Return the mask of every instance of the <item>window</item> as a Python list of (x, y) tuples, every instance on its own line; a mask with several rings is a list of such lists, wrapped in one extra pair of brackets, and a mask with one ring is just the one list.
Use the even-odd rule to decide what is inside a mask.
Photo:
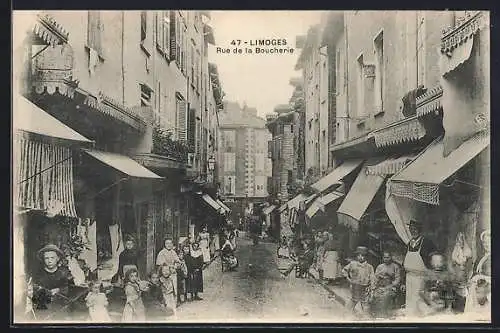
[(364, 78), (363, 80), (364, 75), (363, 71), (364, 69), (363, 56), (362, 54), (358, 57), (357, 62), (358, 66), (357, 81), (357, 87), (356, 91), (357, 95), (357, 114), (358, 118), (363, 118), (364, 116)]
[(145, 84), (141, 84), (141, 106), (151, 106), (151, 104), (152, 94), (153, 90)]
[(235, 194), (235, 180), (236, 180), (235, 176), (225, 176), (224, 179), (224, 190), (225, 194)]
[(227, 152), (225, 153), (224, 154), (224, 171), (227, 172), (235, 172), (235, 153), (231, 153)]
[(168, 11), (160, 11), (156, 13), (156, 44), (157, 50), (167, 57), (170, 57), (170, 19)]
[(384, 50), (384, 46), (383, 31), (381, 31), (374, 40), (375, 56), (376, 60), (375, 75), (375, 93), (376, 113), (379, 113), (383, 111), (384, 82), (385, 78)]
[(102, 59), (104, 59), (104, 55), (102, 42), (103, 28), (103, 24), (100, 11), (88, 11), (88, 28), (87, 43), (87, 47), (97, 52), (98, 56)]

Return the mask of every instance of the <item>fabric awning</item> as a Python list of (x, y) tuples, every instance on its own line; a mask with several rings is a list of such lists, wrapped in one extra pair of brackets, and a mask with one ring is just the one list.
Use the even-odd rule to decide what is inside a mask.
[(385, 176), (367, 174), (365, 166), (359, 174), (354, 182), (352, 187), (337, 211), (339, 223), (341, 223), (356, 230), (358, 227), (359, 222), (378, 191), (384, 182)]
[(13, 101), (13, 129), (19, 131), (36, 134), (41, 136), (60, 139), (80, 143), (84, 143), (88, 144), (93, 142), (93, 141), (85, 137), (61, 122), (37, 106), (21, 95), (15, 95)]
[(131, 158), (127, 156), (114, 153), (105, 152), (96, 150), (83, 149), (83, 151), (103, 163), (129, 176), (133, 177), (142, 178), (160, 179), (164, 178), (154, 173), (137, 162)]
[(311, 186), (317, 191), (321, 192), (325, 190), (331, 186), (336, 184), (340, 184), (341, 180), (356, 169), (364, 161), (358, 159), (354, 160), (349, 160), (343, 163), (326, 176), (322, 178)]
[(270, 205), (272, 206), (269, 206), (263, 209), (263, 213), (266, 215), (270, 214), (276, 207), (275, 205)]
[(394, 158), (390, 158), (382, 162), (375, 165), (366, 166), (366, 172), (371, 175), (378, 175), (382, 176), (394, 174), (401, 170), (410, 162), (415, 158), (415, 155), (406, 155), (400, 157)]
[(217, 211), (220, 212), (224, 210), (214, 199), (207, 194), (203, 194), (202, 197), (203, 200), (209, 205)]
[(280, 213), (284, 211), (288, 208), (288, 203), (286, 203), (284, 204), (278, 208), (278, 210)]
[(310, 219), (320, 210), (324, 212), (326, 210), (326, 206), (338, 199), (343, 198), (344, 194), (336, 191), (332, 191), (332, 192), (325, 195), (314, 200), (310, 207), (306, 210), (306, 216), (310, 218)]
[(303, 194), (298, 194), (297, 196), (287, 202), (287, 208), (290, 209), (294, 208), (297, 209), (299, 208), (300, 202), (304, 201), (306, 200), (306, 196)]
[(231, 210), (228, 206), (223, 203), (220, 199), (217, 199), (216, 201), (226, 212), (230, 212)]
[(436, 140), (432, 143), (418, 156), (402, 170), (392, 178), (389, 183), (389, 190), (391, 194), (416, 200), (436, 205), (439, 203), (439, 185), (485, 149), (487, 148), (490, 142), (490, 136), (488, 132), (482, 132), (475, 135), (445, 157), (443, 156), (444, 148), (444, 143), (442, 138)]

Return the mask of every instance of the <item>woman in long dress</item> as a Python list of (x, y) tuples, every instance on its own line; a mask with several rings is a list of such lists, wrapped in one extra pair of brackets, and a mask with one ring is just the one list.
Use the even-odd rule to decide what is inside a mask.
[(191, 294), (191, 300), (203, 300), (198, 294), (203, 292), (203, 255), (198, 243), (193, 243), (190, 255), (186, 259), (186, 263), (188, 271), (189, 281), (189, 291)]
[(209, 245), (210, 235), (206, 226), (204, 226), (202, 230), (203, 231), (199, 233), (199, 244), (203, 255), (203, 259), (204, 263), (209, 263), (211, 259), (210, 256), (210, 252)]
[(332, 234), (327, 232), (323, 234), (327, 240), (325, 243), (325, 251), (323, 263), (323, 278), (332, 282), (342, 276), (341, 269), (339, 251), (340, 246), (337, 243)]

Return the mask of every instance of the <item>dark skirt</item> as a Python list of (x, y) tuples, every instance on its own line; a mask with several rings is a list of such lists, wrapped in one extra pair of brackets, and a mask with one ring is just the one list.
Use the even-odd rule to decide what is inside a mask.
[(189, 278), (187, 289), (190, 293), (194, 293), (203, 292), (203, 271), (200, 269), (189, 272)]

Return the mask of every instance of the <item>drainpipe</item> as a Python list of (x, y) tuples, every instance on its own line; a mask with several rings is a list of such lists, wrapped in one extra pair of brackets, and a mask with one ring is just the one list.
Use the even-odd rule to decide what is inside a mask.
[(345, 12), (344, 15), (344, 20), (345, 42), (345, 51), (344, 64), (345, 68), (346, 76), (343, 81), (346, 86), (346, 113), (347, 125), (346, 130), (347, 138), (349, 138), (350, 126), (349, 94), (349, 65), (348, 56), (349, 54), (348, 49), (349, 45), (348, 40), (348, 27)]

